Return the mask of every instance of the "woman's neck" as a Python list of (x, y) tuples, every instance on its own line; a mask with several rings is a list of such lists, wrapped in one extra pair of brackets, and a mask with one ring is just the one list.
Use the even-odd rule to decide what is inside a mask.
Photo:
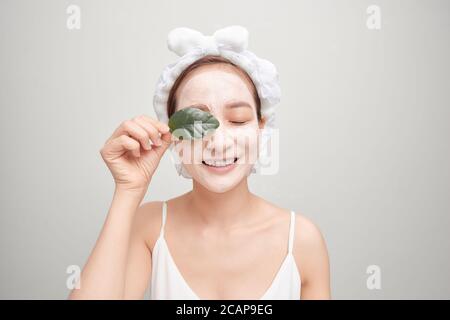
[(225, 230), (244, 224), (252, 219), (252, 213), (256, 212), (255, 208), (259, 203), (259, 198), (250, 192), (248, 186), (247, 179), (243, 179), (238, 185), (229, 191), (221, 193), (212, 192), (204, 187), (193, 179), (193, 190), (188, 193), (188, 197), (191, 215), (197, 219), (199, 223), (214, 228), (219, 228)]

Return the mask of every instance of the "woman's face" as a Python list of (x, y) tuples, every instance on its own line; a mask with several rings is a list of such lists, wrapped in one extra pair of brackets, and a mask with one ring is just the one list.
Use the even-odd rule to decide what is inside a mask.
[[(213, 64), (215, 65), (202, 66), (192, 71), (183, 81), (177, 91), (177, 102), (176, 111), (189, 107), (196, 107), (209, 112), (217, 118), (220, 124), (216, 130), (202, 139), (176, 141), (174, 145), (184, 167), (193, 179), (211, 191), (219, 193), (225, 192), (236, 186), (240, 181), (248, 176), (257, 158), (258, 152), (259, 131), (264, 125), (264, 119), (258, 123), (256, 105), (251, 90), (251, 84), (234, 67), (224, 64)], [(231, 165), (223, 166), (231, 161)]]

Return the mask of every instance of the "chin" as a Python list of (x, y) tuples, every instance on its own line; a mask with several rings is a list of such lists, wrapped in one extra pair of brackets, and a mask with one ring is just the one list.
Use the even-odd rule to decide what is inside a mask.
[(204, 187), (210, 191), (216, 193), (224, 193), (228, 191), (233, 189), (236, 185), (220, 185), (214, 184), (216, 185), (207, 184), (203, 184), (202, 182), (203, 187)]
[[(204, 171), (200, 164), (200, 167), (193, 168), (193, 166), (186, 166), (186, 170), (192, 177), (196, 182), (200, 184), (206, 189), (212, 192), (219, 193), (223, 193), (231, 190), (237, 186), (242, 180), (248, 177), (247, 171), (246, 173), (247, 168), (243, 167), (233, 169), (236, 170), (227, 174), (221, 175), (216, 175)], [(247, 169), (251, 171), (251, 167)]]

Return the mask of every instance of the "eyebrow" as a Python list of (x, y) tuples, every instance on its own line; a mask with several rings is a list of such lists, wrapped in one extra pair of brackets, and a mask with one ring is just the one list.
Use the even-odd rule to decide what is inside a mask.
[(232, 102), (226, 105), (226, 108), (230, 108), (231, 110), (231, 108), (242, 107), (247, 107), (251, 109), (252, 109), (251, 105), (249, 103), (242, 101), (235, 101), (237, 102)]
[(194, 104), (187, 107), (197, 108), (207, 112), (210, 112), (210, 110), (208, 106), (204, 104)]
[[(251, 109), (252, 108), (250, 104), (244, 101), (234, 101), (234, 102), (227, 103), (225, 107), (226, 109), (230, 109), (240, 107), (247, 107)], [(210, 110), (210, 109), (207, 105), (200, 103), (195, 103), (190, 106), (191, 107), (201, 109), (201, 110), (209, 112)]]

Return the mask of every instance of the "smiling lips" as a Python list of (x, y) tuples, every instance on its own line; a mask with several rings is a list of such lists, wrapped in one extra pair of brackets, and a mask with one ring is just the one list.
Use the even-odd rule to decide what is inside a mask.
[(209, 166), (218, 167), (223, 167), (231, 164), (237, 161), (237, 158), (231, 158), (233, 159), (221, 160), (203, 160), (202, 163)]
[(215, 161), (203, 160), (202, 163), (209, 171), (216, 173), (225, 173), (231, 171), (236, 165), (238, 158), (237, 158), (232, 159), (219, 161)]

